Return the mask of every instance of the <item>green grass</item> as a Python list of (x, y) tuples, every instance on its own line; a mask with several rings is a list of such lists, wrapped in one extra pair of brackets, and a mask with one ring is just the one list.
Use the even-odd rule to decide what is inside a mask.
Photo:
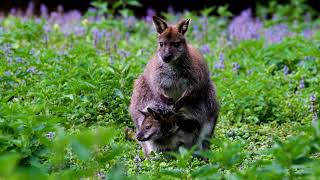
[[(199, 31), (203, 34), (203, 38), (198, 41), (192, 25), (187, 33), (188, 42), (199, 48), (207, 43), (212, 51), (204, 56), (211, 72), (211, 77), (217, 87), (218, 97), (222, 108), (210, 151), (204, 154), (208, 162), (192, 157), (192, 151), (181, 149), (171, 159), (162, 154), (154, 154), (149, 160), (141, 160), (143, 153), (138, 144), (126, 136), (125, 128), (133, 128), (133, 123), (128, 113), (128, 109), (134, 79), (142, 72), (145, 65), (156, 49), (156, 34), (152, 25), (140, 20), (136, 21), (133, 26), (127, 27), (122, 19), (106, 19), (96, 22), (88, 21), (85, 17), (77, 24), (85, 29), (85, 33), (79, 36), (72, 33), (66, 36), (62, 32), (63, 28), (58, 24), (53, 25), (50, 32), (45, 31), (46, 20), (37, 21), (33, 19), (27, 20), (7, 16), (0, 23), (0, 179), (43, 178), (98, 178), (104, 175), (110, 178), (165, 179), (216, 179), (315, 179), (319, 176), (320, 128), (310, 126), (314, 112), (310, 112), (310, 95), (320, 96), (320, 44), (320, 34), (316, 31), (311, 38), (303, 38), (299, 29), (293, 27), (294, 22), (288, 22), (291, 31), (299, 34), (285, 39), (280, 43), (268, 44), (264, 39), (229, 42), (224, 34), (229, 20), (213, 16), (208, 18), (208, 31)], [(95, 44), (91, 31), (95, 28), (114, 33), (109, 37), (104, 37)], [(200, 28), (203, 20), (199, 17), (188, 13), (183, 16), (192, 18), (192, 24), (198, 24)], [(213, 68), (222, 53), (224, 57), (224, 69)], [(284, 66), (288, 66), (291, 72), (287, 75), (283, 73)], [(298, 22), (298, 27), (308, 26), (307, 22)], [(240, 70), (233, 70), (234, 63), (240, 64)], [(317, 115), (320, 101), (318, 97), (315, 106)], [(300, 83), (303, 78), (306, 87), (301, 88)], [(273, 23), (264, 19), (266, 24)], [(311, 24), (320, 24), (314, 20)]]

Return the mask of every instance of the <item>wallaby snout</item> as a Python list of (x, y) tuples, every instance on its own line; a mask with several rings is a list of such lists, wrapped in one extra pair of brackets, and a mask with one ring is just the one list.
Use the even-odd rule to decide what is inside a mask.
[(166, 54), (168, 55), (164, 55), (163, 60), (165, 63), (169, 63), (173, 58), (174, 56), (171, 54)]
[(151, 138), (150, 137), (146, 137), (145, 138), (144, 133), (138, 132), (136, 135), (136, 139), (139, 141), (147, 141)]

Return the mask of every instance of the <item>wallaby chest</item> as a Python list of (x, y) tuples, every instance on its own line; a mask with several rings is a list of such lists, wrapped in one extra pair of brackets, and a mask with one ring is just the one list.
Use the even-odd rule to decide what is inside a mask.
[(187, 76), (185, 71), (182, 70), (180, 71), (175, 70), (169, 67), (162, 67), (160, 72), (159, 73), (159, 78), (157, 79), (157, 83), (159, 86), (159, 87), (166, 95), (175, 100), (177, 100), (187, 88), (191, 85), (190, 82), (190, 77)]

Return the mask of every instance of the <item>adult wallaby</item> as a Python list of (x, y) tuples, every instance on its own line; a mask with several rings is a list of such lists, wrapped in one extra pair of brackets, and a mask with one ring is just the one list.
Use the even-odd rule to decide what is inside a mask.
[[(161, 18), (154, 16), (153, 21), (158, 33), (158, 48), (156, 53), (148, 63), (142, 75), (135, 81), (133, 93), (129, 110), (138, 130), (144, 117), (138, 110), (146, 108), (149, 103), (154, 100), (165, 105), (167, 102), (176, 101), (187, 88), (187, 94), (182, 107), (177, 113), (186, 120), (194, 119), (200, 124), (199, 137), (197, 141), (200, 149), (207, 149), (208, 145), (207, 141), (211, 136), (215, 127), (219, 111), (219, 105), (216, 99), (216, 95), (214, 86), (209, 76), (209, 72), (206, 64), (200, 52), (187, 43), (184, 34), (187, 32), (190, 19), (182, 20), (173, 26), (169, 25)], [(163, 95), (169, 101), (163, 101)]]

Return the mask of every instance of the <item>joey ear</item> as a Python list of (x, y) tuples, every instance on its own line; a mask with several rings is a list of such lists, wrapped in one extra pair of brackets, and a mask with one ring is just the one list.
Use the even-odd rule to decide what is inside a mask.
[(188, 29), (189, 24), (191, 20), (189, 19), (185, 19), (187, 20), (183, 20), (179, 22), (177, 26), (178, 28), (178, 32), (182, 33), (184, 35)]
[(159, 114), (152, 109), (151, 108), (147, 108), (148, 111), (153, 118), (155, 118), (155, 120), (159, 120), (160, 118)]
[(165, 22), (166, 21), (156, 16), (153, 16), (153, 22), (155, 26), (157, 32), (160, 34), (168, 27), (167, 23)]
[(141, 110), (137, 110), (146, 117), (147, 116), (149, 116), (148, 112), (145, 112)]

